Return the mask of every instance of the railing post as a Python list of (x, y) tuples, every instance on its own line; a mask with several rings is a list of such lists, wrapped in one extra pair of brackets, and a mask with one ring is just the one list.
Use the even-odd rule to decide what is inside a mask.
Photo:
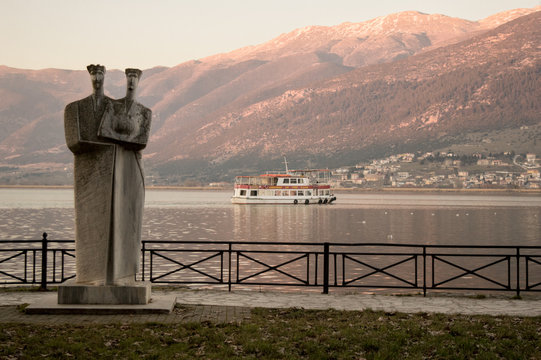
[(516, 281), (516, 297), (519, 298), (520, 298), (520, 247), (517, 247), (516, 250), (516, 261), (517, 265), (516, 270), (517, 274)]
[(323, 294), (328, 294), (329, 286), (329, 243), (325, 241), (324, 245), (323, 262), (324, 260), (323, 269), (323, 273), (324, 271), (323, 278)]
[(42, 235), (42, 250), (41, 248), (42, 254), (41, 275), (41, 284), (39, 290), (46, 291), (47, 289), (47, 237), (48, 235), (45, 231)]
[[(233, 243), (229, 242), (228, 247), (228, 258), (229, 256), (228, 263), (228, 291), (231, 292), (231, 288), (232, 280), (231, 278), (232, 274), (232, 266), (231, 262), (232, 258), (232, 244)], [(238, 260), (237, 262), (237, 278), (238, 276)]]
[(141, 248), (142, 255), (141, 253), (142, 261), (142, 267), (141, 265), (142, 273), (142, 281), (145, 281), (145, 245), (146, 243), (143, 239), (142, 244), (142, 250)]
[[(423, 245), (423, 296), (426, 297), (426, 254), (426, 246)], [(432, 279), (434, 276), (434, 267), (433, 265), (432, 267)], [(432, 266), (434, 261), (434, 260), (433, 256), (432, 259)]]

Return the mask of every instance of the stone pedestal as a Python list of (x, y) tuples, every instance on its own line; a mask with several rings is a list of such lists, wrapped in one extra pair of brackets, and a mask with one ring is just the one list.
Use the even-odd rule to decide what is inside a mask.
[(35, 314), (64, 315), (118, 315), (123, 314), (138, 315), (161, 314), (167, 314), (171, 313), (175, 305), (176, 300), (175, 296), (165, 295), (154, 295), (148, 304), (139, 305), (127, 304), (129, 305), (115, 304), (58, 304), (58, 297), (56, 293), (44, 294), (36, 303), (30, 305), (25, 309), (25, 313), (33, 315)]
[(73, 282), (58, 286), (58, 304), (83, 304), (106, 305), (144, 305), (149, 303), (151, 294), (151, 286), (150, 282), (138, 282), (128, 285), (117, 285), (113, 286), (103, 285), (90, 285), (80, 284)]

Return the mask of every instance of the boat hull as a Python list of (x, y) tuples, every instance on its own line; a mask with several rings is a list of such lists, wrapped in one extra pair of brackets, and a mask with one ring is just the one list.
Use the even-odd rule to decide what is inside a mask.
[(320, 204), (330, 204), (337, 198), (333, 196), (317, 196), (306, 197), (308, 196), (300, 197), (301, 196), (293, 197), (276, 197), (278, 196), (266, 197), (262, 196), (256, 197), (241, 197), (233, 196), (230, 201), (234, 204), (273, 204), (294, 205), (303, 204), (307, 205)]

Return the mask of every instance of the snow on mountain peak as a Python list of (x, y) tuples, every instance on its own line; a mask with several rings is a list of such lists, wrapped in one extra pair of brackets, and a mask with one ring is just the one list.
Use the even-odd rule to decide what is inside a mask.
[(342, 57), (348, 53), (349, 59), (344, 58), (343, 65), (352, 66), (360, 66), (375, 62), (380, 62), (383, 57), (375, 58), (371, 60), (359, 59), (372, 56), (368, 54), (361, 55), (367, 45), (362, 45), (364, 41), (369, 41), (372, 49), (377, 41), (382, 43), (375, 48), (387, 48), (390, 42), (396, 42), (396, 53), (392, 56), (404, 56), (413, 54), (426, 47), (435, 47), (462, 40), (479, 32), (494, 28), (508, 21), (541, 9), (541, 5), (535, 8), (511, 10), (494, 15), (480, 21), (472, 21), (439, 14), (428, 14), (417, 11), (406, 11), (378, 17), (362, 22), (346, 22), (333, 26), (309, 26), (293, 30), (264, 43), (239, 49), (226, 54), (221, 54), (210, 57), (215, 61), (222, 62), (242, 59), (251, 59), (270, 60), (302, 53), (331, 53)]
[(491, 29), (522, 16), (524, 16), (534, 12), (541, 11), (541, 5), (531, 8), (520, 8), (506, 11), (495, 14), (488, 17), (479, 21), (482, 28), (487, 29)]

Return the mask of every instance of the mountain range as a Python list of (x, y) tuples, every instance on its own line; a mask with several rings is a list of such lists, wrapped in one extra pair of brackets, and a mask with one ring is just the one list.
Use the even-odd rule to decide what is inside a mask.
[[(469, 134), (539, 126), (541, 118), (541, 10), (540, 6), (530, 9), (518, 9), (494, 15), (478, 22), (411, 11), (394, 14), (359, 23), (345, 23), (332, 27), (313, 26), (295, 30), (262, 44), (183, 63), (171, 68), (159, 67), (144, 70), (137, 100), (154, 110), (150, 142), (144, 154), (147, 173), (160, 183), (180, 183), (190, 180), (231, 180), (233, 176), (279, 167), (283, 155), (296, 167), (336, 167), (403, 151), (432, 150), (465, 142)], [(65, 145), (63, 130), (63, 108), (67, 103), (87, 96), (91, 91), (88, 72), (56, 69), (28, 70), (0, 66), (0, 162), (0, 182), (69, 182), (72, 157)], [(106, 74), (106, 93), (115, 98), (124, 97), (125, 77), (121, 70), (108, 70)]]

